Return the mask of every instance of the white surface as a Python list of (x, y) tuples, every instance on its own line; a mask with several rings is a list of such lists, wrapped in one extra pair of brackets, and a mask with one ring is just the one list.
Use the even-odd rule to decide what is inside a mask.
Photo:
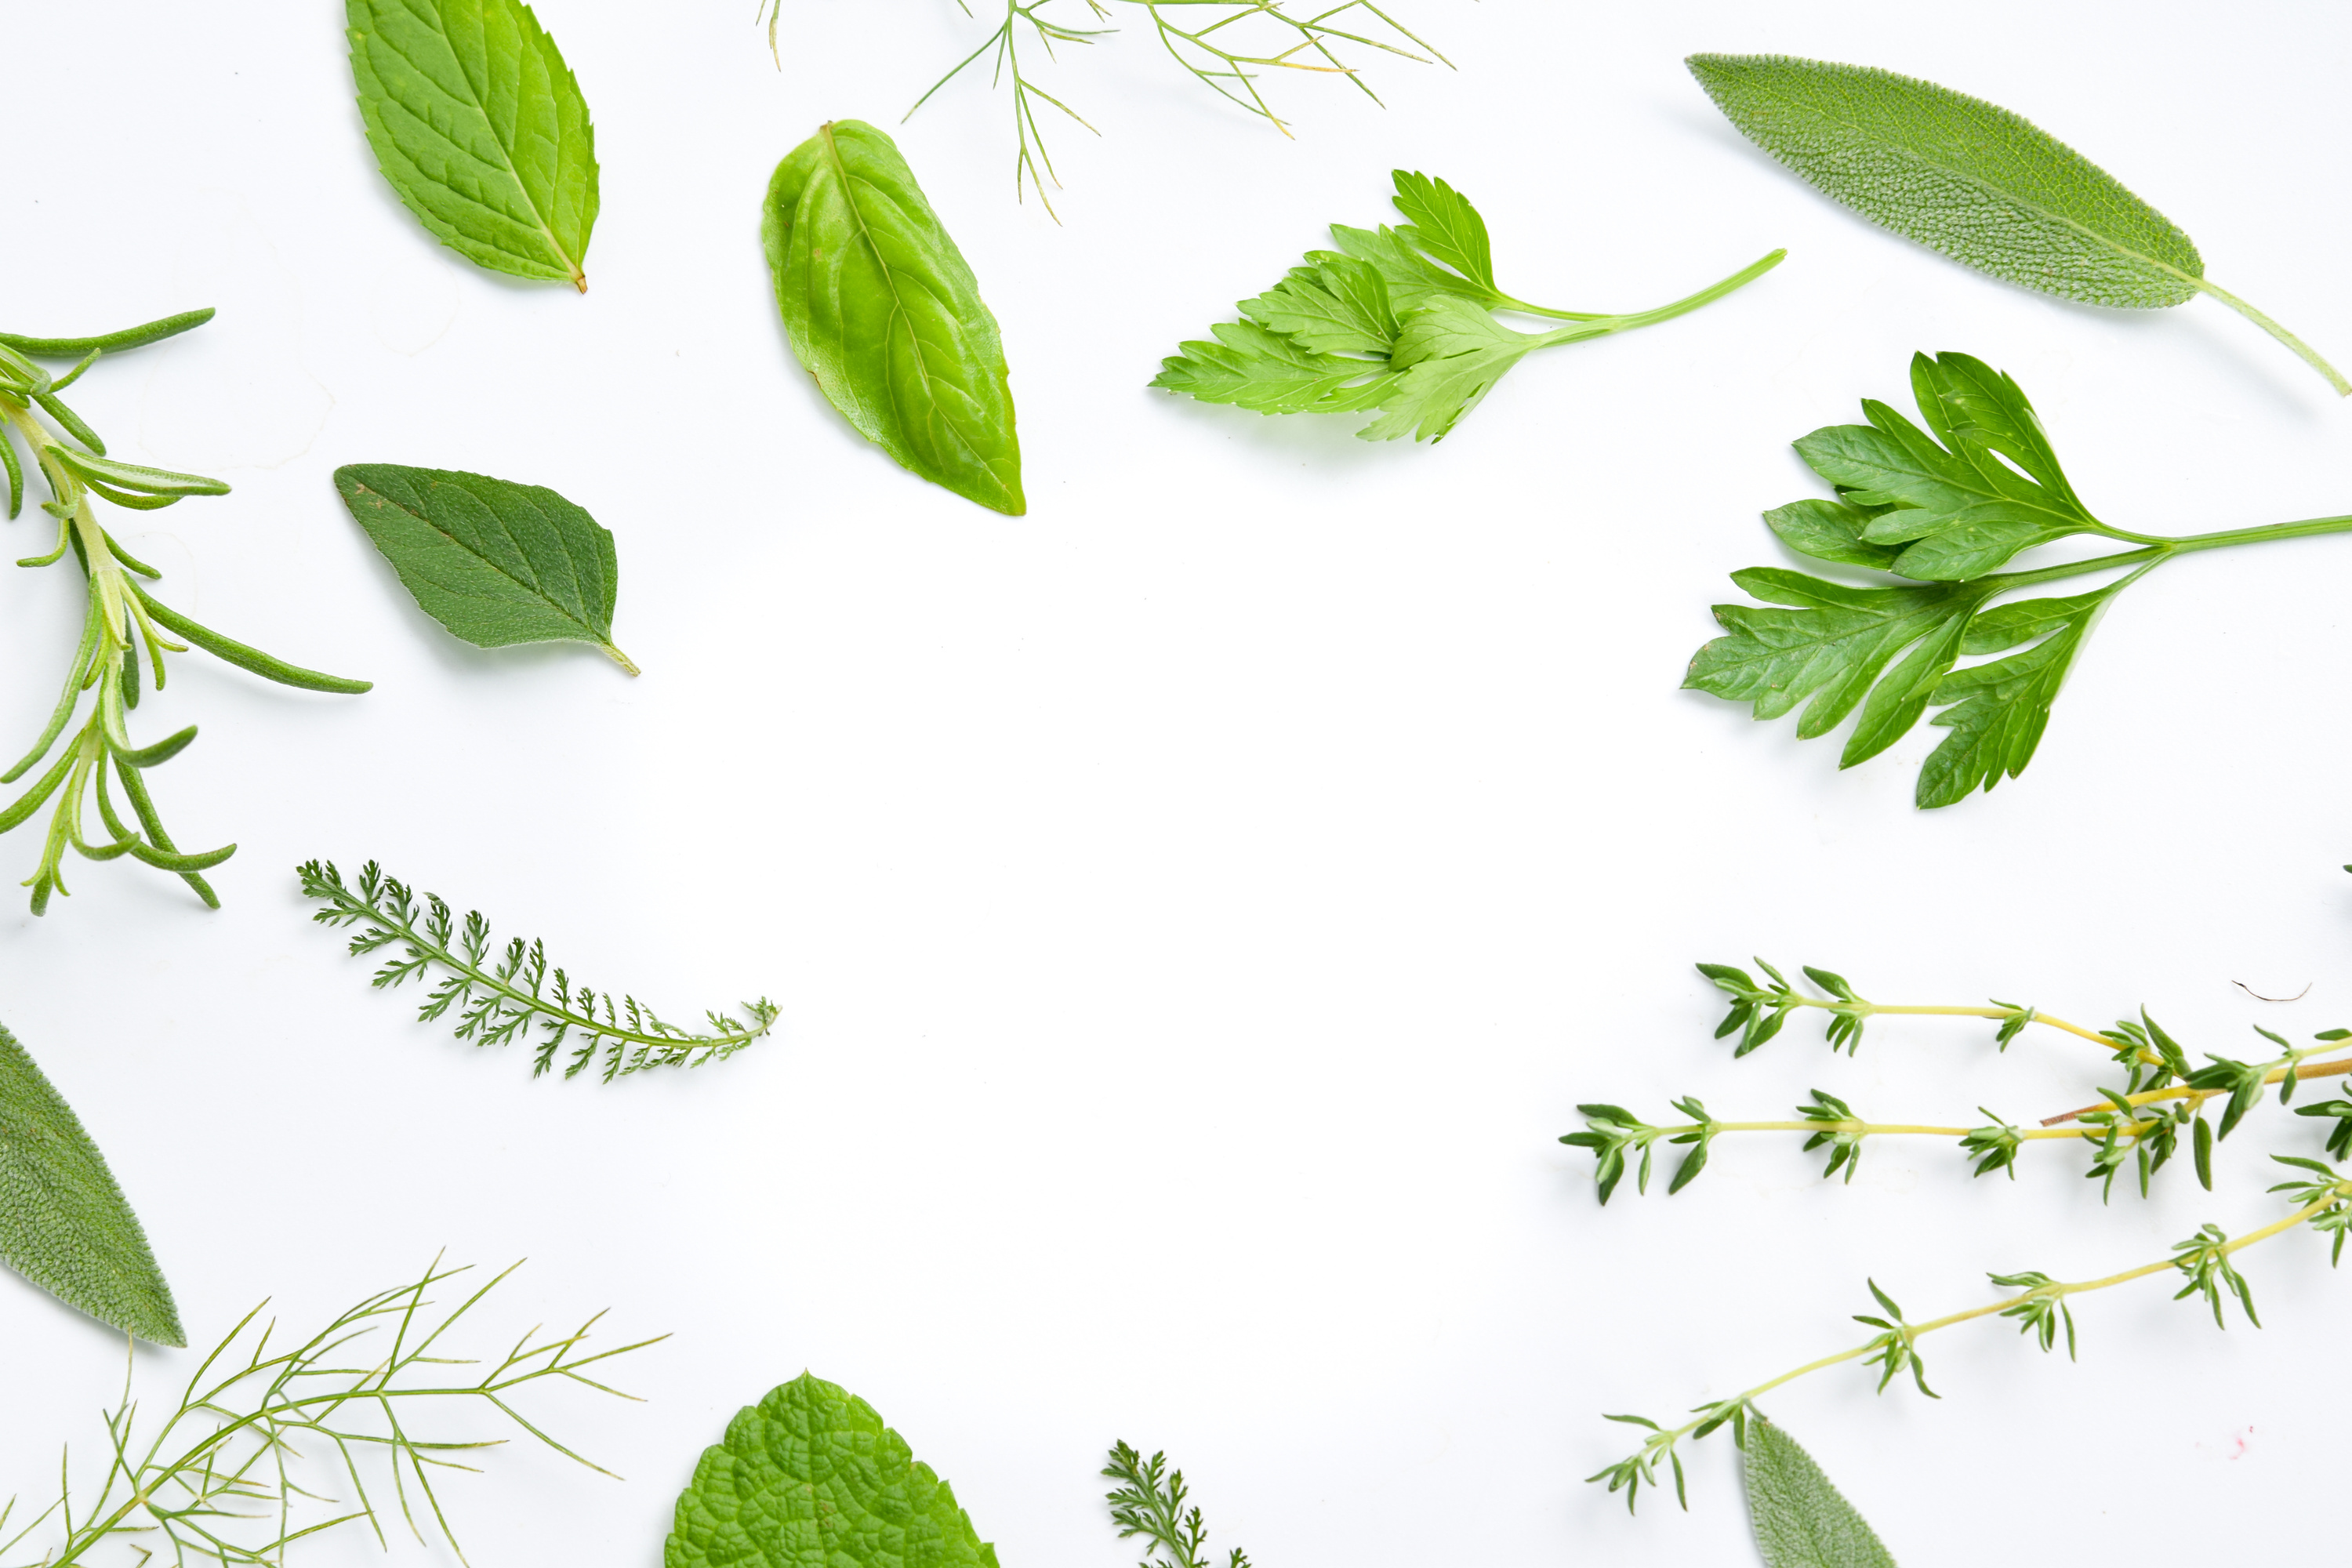
[[(2009, 996), (2096, 1022), (2145, 1002), (2199, 1051), (2348, 1022), (2343, 539), (2185, 561), (2135, 587), (2098, 630), (2024, 782), (1928, 816), (1908, 805), (1926, 730), (1865, 769), (1675, 685), (1732, 569), (1780, 560), (1755, 514), (1816, 489), (1786, 442), (1903, 388), (1911, 350), (1963, 348), (2020, 375), (2091, 504), (2135, 528), (2181, 532), (2345, 510), (2352, 414), (2290, 354), (2210, 301), (2142, 317), (2074, 308), (1970, 275), (1818, 199), (1738, 139), (1680, 68), (1693, 49), (1777, 50), (1904, 68), (2011, 106), (2087, 151), (2188, 228), (2218, 279), (2352, 363), (2339, 94), (2352, 25), (2334, 7), (1979, 6), (1969, 20), (1886, 5), (1573, 6), (1417, 0), (1404, 9), (1460, 69), (1380, 64), (1385, 113), (1331, 82), (1283, 83), (1296, 142), (1217, 106), (1130, 29), (1048, 75), (1106, 134), (1058, 133), (1066, 228), (1011, 199), (1008, 101), (967, 79), (899, 133), (1004, 327), (1033, 512), (1005, 520), (910, 479), (845, 429), (788, 357), (768, 297), (755, 209), (772, 163), (830, 115), (886, 123), (986, 30), (940, 0), (787, 8), (781, 77), (744, 5), (542, 5), (594, 109), (604, 197), (583, 297), (487, 276), (432, 242), (389, 194), (362, 142), (335, 6), (1, 5), (0, 29), (20, 80), (4, 184), (9, 330), (87, 332), (212, 303), (205, 331), (97, 369), (75, 400), (125, 456), (227, 477), (236, 493), (121, 524), (174, 605), (290, 658), (380, 682), (353, 700), (288, 692), (189, 656), (140, 733), (201, 721), (203, 740), (155, 782), (183, 843), (239, 842), (215, 915), (145, 868), (74, 863), (70, 900), (0, 923), (0, 1010), (87, 1120), (133, 1197), (202, 1342), (264, 1295), (306, 1323), (429, 1258), (531, 1259), (493, 1327), (611, 1309), (615, 1332), (673, 1332), (621, 1379), (651, 1403), (541, 1405), (625, 1486), (520, 1451), (451, 1492), (477, 1565), (657, 1563), (676, 1491), (735, 1408), (807, 1366), (867, 1397), (946, 1478), (1007, 1565), (1121, 1563), (1093, 1474), (1114, 1436), (1171, 1450), (1195, 1481), (1215, 1535), (1270, 1568), (1321, 1563), (1738, 1563), (1750, 1550), (1727, 1441), (1693, 1451), (1694, 1511), (1623, 1508), (1580, 1479), (1624, 1450), (1602, 1409), (1668, 1415), (1853, 1341), (1867, 1272), (1921, 1316), (1984, 1301), (1987, 1268), (2084, 1275), (2150, 1260), (2207, 1217), (2238, 1227), (2275, 1214), (2257, 1152), (2319, 1142), (2271, 1110), (2223, 1150), (2221, 1190), (2099, 1204), (2068, 1152), (1974, 1184), (1947, 1147), (1876, 1144), (1850, 1188), (1786, 1142), (1727, 1142), (1689, 1193), (1593, 1205), (1587, 1155), (1555, 1143), (1583, 1099), (1771, 1116), (1817, 1084), (1885, 1117), (2032, 1116), (2084, 1100), (2097, 1063), (2053, 1036), (1994, 1057), (1977, 1025), (1876, 1025), (1858, 1061), (1830, 1060), (1810, 1024), (1735, 1068), (1693, 959), (1824, 963), (1888, 1000)], [(2247, 1257), (2267, 1329), (2219, 1332), (2159, 1282), (2084, 1300), (2078, 1367), (1983, 1326), (1927, 1342), (1940, 1404), (1837, 1371), (1769, 1401), (1911, 1566), (1978, 1561), (1995, 1542), (2082, 1554), (2159, 1501), (2167, 1561), (2308, 1544), (2336, 1469), (2336, 1405), (2321, 1385), (2351, 1287), (2302, 1238)], [(1346, 421), (1267, 420), (1145, 391), (1157, 362), (1341, 222), (1378, 222), (1395, 164), (1443, 174), (1484, 207), (1507, 288), (1578, 309), (1653, 305), (1787, 245), (1780, 271), (1696, 317), (1528, 362), (1439, 448), (1357, 443)], [(718, 1070), (596, 1088), (457, 1046), (307, 921), (289, 868), (312, 854), (387, 865), (675, 1014), (764, 990), (784, 1006), (780, 1037)], [(353, 459), (467, 468), (560, 488), (618, 534), (628, 679), (589, 648), (475, 652), (419, 614), (336, 502), (329, 471)], [(94, 1451), (120, 1342), (0, 1280), (0, 1473), (39, 1491), (62, 1439)], [(7, 577), (0, 736), (38, 729), (81, 592), (63, 570)], [(141, 1352), (150, 1403), (191, 1358)], [(310, 1552), (319, 1564), (381, 1560), (355, 1535)]]

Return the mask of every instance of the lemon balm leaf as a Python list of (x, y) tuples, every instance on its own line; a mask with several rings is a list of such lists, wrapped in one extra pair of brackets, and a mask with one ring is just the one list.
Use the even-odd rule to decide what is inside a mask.
[(367, 137), (383, 174), (404, 203), (439, 240), (486, 268), (528, 279), (568, 281), (585, 292), (584, 256), (598, 210), (598, 172), (588, 106), (560, 50), (522, 0), (346, 0), (351, 59)]

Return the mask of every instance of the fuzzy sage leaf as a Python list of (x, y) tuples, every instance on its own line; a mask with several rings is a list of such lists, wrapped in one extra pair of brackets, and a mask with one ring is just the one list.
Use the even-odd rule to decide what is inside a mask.
[(666, 1568), (997, 1568), (994, 1546), (982, 1541), (948, 1485), (861, 1399), (805, 1372), (735, 1415), (721, 1442), (705, 1450), (676, 1507), (675, 1525), (664, 1549)]
[(151, 1342), (176, 1347), (186, 1343), (171, 1289), (156, 1263), (142, 1227), (94, 1142), (22, 1046), (0, 1026), (0, 1258), (28, 1280), (93, 1318)]
[(584, 256), (598, 209), (598, 174), (588, 108), (560, 51), (522, 0), (346, 0), (351, 59), (368, 141), (393, 190), (433, 235), (479, 266), (522, 278), (570, 281), (585, 292)]
[(776, 167), (764, 200), (762, 236), (779, 307), (793, 352), (850, 425), (912, 473), (984, 506), (1013, 516), (1024, 513), (1014, 409), (998, 325), (980, 295), (976, 279), (889, 136), (861, 121), (829, 121)]
[(617, 563), (613, 536), (584, 510), (551, 489), (470, 473), (383, 464), (355, 464), (337, 469), (334, 482), (346, 505), (424, 610), (456, 636), (482, 648), (560, 640), (587, 641), (600, 647), (633, 676), (638, 669), (613, 643), (611, 624), (617, 589)]
[(2081, 154), (2010, 110), (1948, 89), (1878, 68), (1782, 57), (1699, 54), (1685, 63), (1717, 106), (1748, 138), (1825, 194), (1889, 229), (2006, 281), (2090, 304), (2150, 310), (2179, 305), (2202, 291), (2259, 324), (2319, 371), (2341, 395), (2352, 395), (2352, 384), (2295, 336), (2241, 299), (2208, 281), (2197, 247), (2179, 227)]
[(1759, 1415), (1749, 1421), (1746, 1448), (1747, 1492), (1759, 1546), (1768, 1568), (1895, 1568), (1895, 1561), (1870, 1527), (1839, 1492), (1804, 1449), (1777, 1426)]

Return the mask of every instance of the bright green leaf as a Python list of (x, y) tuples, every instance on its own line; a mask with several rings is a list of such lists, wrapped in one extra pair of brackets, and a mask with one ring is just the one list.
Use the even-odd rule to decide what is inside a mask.
[(1255, 300), (1242, 301), (1239, 307), (1245, 318), (1311, 353), (1371, 355), (1384, 361), (1393, 351), (1401, 330), (1384, 279), (1373, 265), (1347, 257), (1331, 256), (1320, 263), (1293, 268), (1282, 282)]
[(1443, 180), (1402, 170), (1394, 172), (1395, 204), (1412, 226), (1400, 231), (1400, 237), (1421, 252), (1489, 289), (1499, 293), (1494, 274), (1488, 232), (1483, 219), (1473, 205)]
[(677, 1505), (674, 1528), (665, 1548), (665, 1568), (996, 1568), (995, 1548), (981, 1540), (947, 1483), (912, 1457), (908, 1445), (862, 1400), (806, 1373), (736, 1415), (720, 1443), (706, 1449)]
[(67, 1104), (13, 1037), (0, 1026), (0, 1258), (27, 1279), (93, 1318), (151, 1342), (176, 1347), (186, 1343), (172, 1293), (151, 1252), (145, 1235), (99, 1151)]
[(423, 608), (456, 636), (482, 648), (562, 639), (593, 642), (634, 675), (637, 669), (613, 643), (611, 626), (617, 588), (617, 559), (612, 534), (583, 510), (551, 489), (470, 473), (383, 464), (355, 464), (336, 470), (336, 486), (352, 513)]
[(1758, 1543), (1768, 1568), (1895, 1568), (1895, 1561), (1865, 1521), (1835, 1489), (1811, 1457), (1777, 1426), (1759, 1416), (1748, 1423), (1745, 1468), (1748, 1497)]
[(1025, 512), (1013, 404), (997, 323), (981, 297), (975, 279), (889, 136), (861, 121), (829, 122), (777, 165), (765, 197), (762, 233), (778, 302), (793, 352), (849, 424), (911, 472), (981, 504), (1014, 516)]
[(1524, 355), (1543, 343), (1543, 339), (1503, 326), (1484, 308), (1455, 298), (1439, 297), (1404, 319), (1391, 363), (1399, 376), (1381, 398), (1381, 416), (1358, 433), (1365, 440), (1383, 440), (1409, 435), (1416, 439), (1441, 440)]
[(2098, 608), (2116, 590), (2110, 587), (2072, 598), (2026, 601), (1993, 611), (1969, 628), (1965, 652), (1991, 652), (2039, 635), (2043, 639), (2018, 654), (1943, 676), (1927, 701), (1945, 708), (1930, 722), (1952, 731), (1923, 764), (1916, 793), (1916, 804), (1925, 808), (1954, 804), (1979, 786), (1990, 792), (2003, 777), (2017, 778), (2030, 762), (2047, 724), (2051, 708)]
[(437, 238), (480, 266), (523, 278), (568, 280), (585, 292), (583, 259), (598, 209), (598, 171), (587, 104), (559, 50), (521, 0), (346, 0), (351, 57), (368, 141), (396, 195)]

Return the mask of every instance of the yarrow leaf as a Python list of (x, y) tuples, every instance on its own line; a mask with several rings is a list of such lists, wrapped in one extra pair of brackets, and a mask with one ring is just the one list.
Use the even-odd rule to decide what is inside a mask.
[(153, 1258), (144, 1232), (100, 1152), (68, 1106), (11, 1033), (0, 1026), (0, 1258), (31, 1282), (91, 1317), (150, 1342), (180, 1348), (186, 1342), (171, 1289)]
[(560, 51), (522, 0), (346, 0), (351, 58), (368, 140), (383, 174), (400, 198), (436, 237), (483, 268), (529, 279), (568, 280), (585, 292), (584, 256), (598, 210), (598, 171), (587, 104)]
[(2088, 159), (2015, 113), (1969, 95), (1880, 68), (1769, 55), (1697, 54), (1685, 63), (1717, 106), (1745, 135), (1815, 187), (1873, 221), (1973, 268), (2025, 288), (2105, 307), (2154, 309), (2180, 305), (2199, 292), (2210, 294), (2280, 339), (2347, 395), (2352, 384), (2294, 335), (2243, 301), (2206, 280), (2200, 251), (2180, 228)]
[(762, 236), (779, 308), (794, 353), (851, 426), (909, 471), (992, 510), (1016, 516), (1025, 512), (1014, 409), (999, 330), (969, 267), (889, 135), (860, 121), (830, 121), (776, 166), (764, 200)]
[(674, 1528), (665, 1546), (664, 1568), (997, 1568), (994, 1546), (982, 1541), (952, 1490), (866, 1402), (805, 1372), (735, 1415), (720, 1442), (705, 1450), (676, 1506)]

